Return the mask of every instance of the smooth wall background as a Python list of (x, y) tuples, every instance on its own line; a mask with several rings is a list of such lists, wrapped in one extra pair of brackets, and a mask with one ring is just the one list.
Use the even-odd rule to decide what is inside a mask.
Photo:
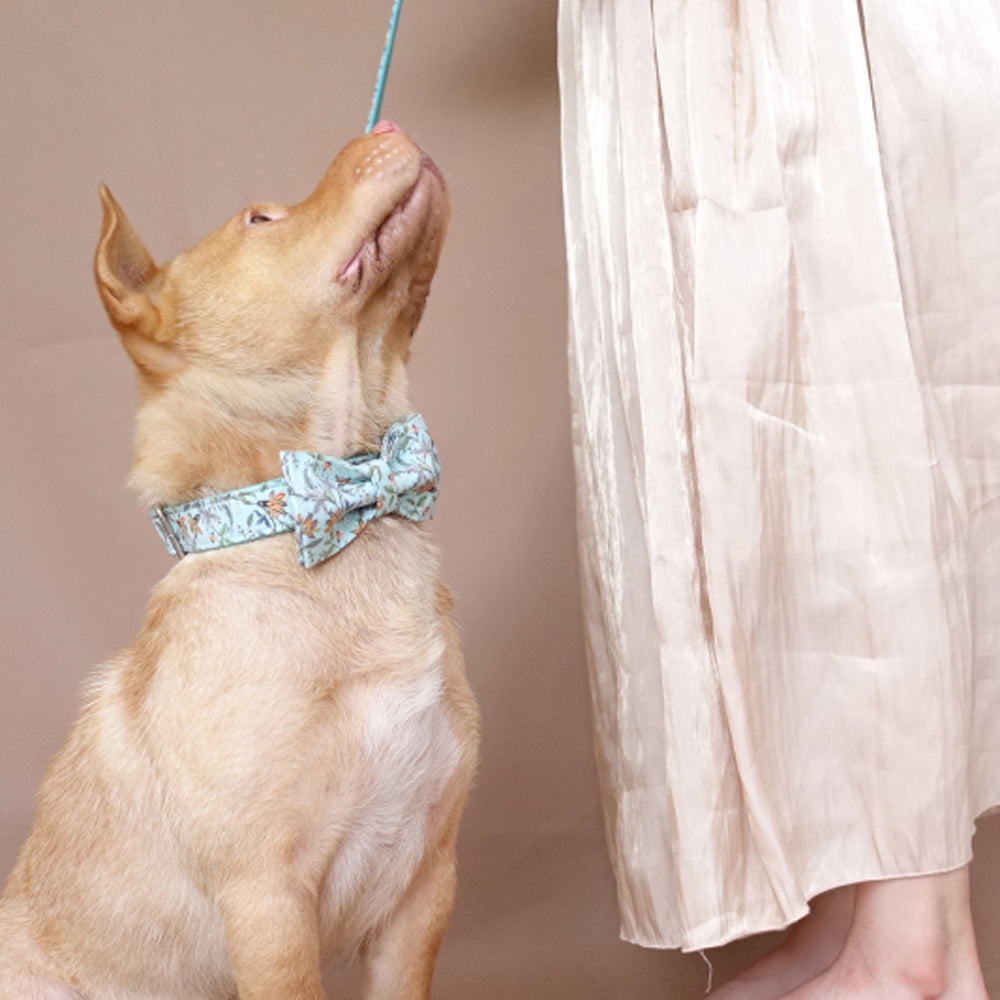
[[(0, 377), (0, 589), (0, 879), (4, 878), (31, 821), (33, 791), (76, 711), (81, 686), (93, 667), (130, 640), (151, 587), (172, 563), (125, 486), (135, 397), (132, 371), (99, 305), (89, 269), (100, 217), (96, 184), (108, 182), (157, 260), (166, 260), (255, 199), (294, 203), (308, 193), (339, 148), (364, 127), (390, 2), (183, 0), (167, 3), (0, 0), (6, 57), (0, 67), (3, 227), (0, 299), (4, 349)], [(407, 0), (384, 109), (430, 151), (451, 181), (452, 229), (412, 359), (412, 403), (426, 415), (444, 459), (445, 480), (434, 529), (456, 597), (471, 679), (484, 713), (483, 764), (463, 827), (459, 903), (437, 968), (436, 998), (695, 998), (706, 990), (708, 967), (701, 957), (646, 951), (620, 942), (595, 781), (578, 593), (565, 354), (566, 327), (555, 58), (555, 0)], [(974, 874), (982, 957), (995, 996), (1000, 993), (1000, 822), (982, 823)], [(711, 953), (718, 984), (769, 942), (758, 939)], [(357, 969), (329, 973), (330, 997), (357, 995)]]

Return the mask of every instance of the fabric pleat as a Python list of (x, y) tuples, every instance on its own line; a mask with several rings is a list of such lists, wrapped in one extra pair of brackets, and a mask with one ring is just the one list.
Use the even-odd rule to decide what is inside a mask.
[(560, 66), (573, 411), (581, 562), (599, 768), (625, 938), (645, 945), (697, 949), (787, 924), (805, 914), (810, 897), (840, 884), (953, 869), (969, 862), (974, 818), (1000, 803), (1000, 104), (1000, 32), (997, 0), (944, 4), (921, 0), (561, 0)]

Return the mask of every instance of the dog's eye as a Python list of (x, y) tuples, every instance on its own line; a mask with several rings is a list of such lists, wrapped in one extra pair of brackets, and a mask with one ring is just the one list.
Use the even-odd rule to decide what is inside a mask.
[(262, 212), (251, 212), (248, 217), (248, 225), (258, 225), (274, 221), (274, 217)]

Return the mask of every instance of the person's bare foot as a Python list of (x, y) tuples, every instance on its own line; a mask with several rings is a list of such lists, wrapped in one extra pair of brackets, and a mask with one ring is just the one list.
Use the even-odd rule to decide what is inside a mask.
[(710, 1000), (774, 1000), (817, 976), (832, 964), (843, 948), (852, 919), (854, 904), (854, 886), (846, 886), (818, 896), (811, 901), (809, 914), (797, 923), (780, 945), (734, 978), (710, 994)]
[(969, 899), (968, 868), (946, 873), (868, 883), (857, 886), (853, 920), (842, 952), (826, 971), (783, 996), (782, 1000), (988, 1000), (977, 953)]

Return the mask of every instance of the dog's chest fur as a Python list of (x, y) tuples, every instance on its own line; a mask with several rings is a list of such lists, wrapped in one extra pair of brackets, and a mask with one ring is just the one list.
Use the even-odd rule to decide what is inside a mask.
[[(176, 996), (225, 996), (230, 986), (223, 921), (213, 899), (222, 868), (231, 885), (260, 893), (259, 872), (232, 873), (240, 858), (283, 853), (303, 886), (315, 886), (322, 952), (355, 950), (393, 914), (422, 860), (443, 792), (463, 755), (446, 705), (448, 636), (442, 631), (435, 584), (435, 559), (420, 530), (392, 520), (376, 525), (316, 574), (300, 573), (286, 536), (179, 564), (154, 593), (146, 626), (135, 644), (95, 675), (83, 713), (51, 772), (32, 839), (26, 844), (20, 878), (31, 882), (34, 840), (40, 865), (48, 865), (47, 844), (54, 837), (91, 856), (85, 881), (62, 882), (58, 892), (33, 901), (35, 922), (43, 903), (46, 921), (61, 928), (99, 924), (116, 928), (116, 978), (106, 984), (107, 996), (156, 997), (161, 983)], [(69, 956), (84, 980), (98, 979), (109, 966), (106, 953)], [(122, 870), (156, 872), (122, 893)], [(88, 829), (64, 828), (82, 814), (95, 819)], [(199, 633), (197, 657), (189, 660), (186, 635)], [(117, 787), (132, 789), (131, 801), (114, 801)], [(95, 847), (113, 838), (117, 846), (112, 854)], [(243, 841), (271, 837), (270, 845)], [(269, 814), (263, 833), (257, 817)]]

